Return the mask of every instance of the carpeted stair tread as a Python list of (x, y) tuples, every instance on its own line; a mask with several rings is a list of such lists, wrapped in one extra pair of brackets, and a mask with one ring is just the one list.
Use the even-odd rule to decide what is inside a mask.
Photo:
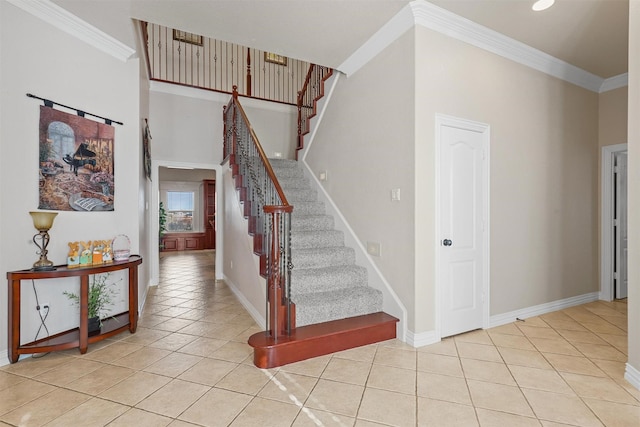
[(291, 290), (292, 295), (296, 295), (305, 293), (324, 292), (334, 289), (339, 289), (347, 287), (367, 286), (367, 272), (365, 268), (355, 265), (344, 265), (340, 266), (335, 266), (315, 268), (301, 269), (294, 268), (291, 273), (291, 281), (292, 285)]
[(325, 210), (324, 203), (319, 201), (297, 201), (294, 206), (293, 215), (294, 217), (298, 216), (307, 215), (317, 215), (324, 214)]
[(302, 216), (292, 216), (291, 224), (292, 230), (299, 231), (303, 231), (332, 230), (334, 227), (334, 218), (329, 215), (306, 215)]
[(331, 247), (344, 246), (344, 234), (340, 231), (332, 229), (322, 230), (305, 231), (293, 229), (296, 231), (292, 233), (291, 240), (291, 249), (324, 247)]
[(306, 268), (327, 267), (333, 265), (347, 265), (355, 263), (355, 251), (351, 248), (343, 246), (341, 247), (307, 248), (304, 248), (292, 250), (292, 261), (294, 268)]

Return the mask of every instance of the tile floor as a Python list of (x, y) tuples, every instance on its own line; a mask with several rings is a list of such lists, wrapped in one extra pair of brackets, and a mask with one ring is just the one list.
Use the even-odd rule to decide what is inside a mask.
[(226, 285), (214, 280), (212, 251), (194, 253), (163, 256), (161, 260), (161, 285), (150, 290), (136, 335), (125, 333), (92, 346), (84, 356), (76, 350), (54, 353), (39, 359), (30, 358), (0, 368), (0, 425), (25, 426), (253, 426), (489, 426), (640, 426), (640, 392), (623, 379), (626, 356), (626, 302), (595, 302), (487, 330), (473, 331), (417, 350), (395, 340), (268, 370), (254, 368), (247, 338), (259, 329)]

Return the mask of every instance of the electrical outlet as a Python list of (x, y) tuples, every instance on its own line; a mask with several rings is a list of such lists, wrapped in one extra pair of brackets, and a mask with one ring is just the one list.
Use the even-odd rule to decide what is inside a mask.
[(391, 190), (391, 200), (394, 201), (400, 201), (400, 188), (396, 188)]
[(274, 157), (277, 158), (281, 158), (283, 157), (282, 152), (274, 152)]
[(49, 311), (49, 303), (44, 303), (40, 305), (40, 309), (39, 311), (41, 316), (44, 317), (46, 316)]
[(319, 180), (322, 181), (327, 181), (328, 177), (327, 171), (325, 170), (326, 171), (321, 171), (319, 174)]

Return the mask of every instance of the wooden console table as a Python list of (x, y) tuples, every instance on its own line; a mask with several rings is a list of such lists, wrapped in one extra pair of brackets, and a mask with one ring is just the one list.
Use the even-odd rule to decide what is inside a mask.
[[(86, 353), (89, 344), (94, 343), (115, 335), (128, 329), (131, 333), (135, 333), (137, 327), (138, 313), (138, 267), (142, 262), (142, 257), (137, 255), (131, 255), (128, 260), (93, 266), (70, 268), (66, 266), (58, 266), (52, 271), (43, 271), (23, 270), (8, 272), (8, 358), (11, 363), (17, 362), (20, 354), (40, 353), (63, 350), (73, 348), (79, 348), (81, 354)], [(50, 336), (30, 343), (20, 344), (21, 280), (34, 280), (80, 276), (80, 318), (79, 327)], [(104, 320), (100, 335), (88, 337), (88, 309), (87, 305), (90, 275), (110, 272), (128, 269), (129, 304), (129, 310)]]

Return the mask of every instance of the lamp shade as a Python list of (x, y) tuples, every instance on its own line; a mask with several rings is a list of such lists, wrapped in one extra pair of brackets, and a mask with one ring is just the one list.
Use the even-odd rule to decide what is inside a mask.
[(28, 213), (32, 216), (34, 227), (39, 231), (48, 231), (52, 227), (54, 219), (58, 213), (53, 212), (32, 211)]

